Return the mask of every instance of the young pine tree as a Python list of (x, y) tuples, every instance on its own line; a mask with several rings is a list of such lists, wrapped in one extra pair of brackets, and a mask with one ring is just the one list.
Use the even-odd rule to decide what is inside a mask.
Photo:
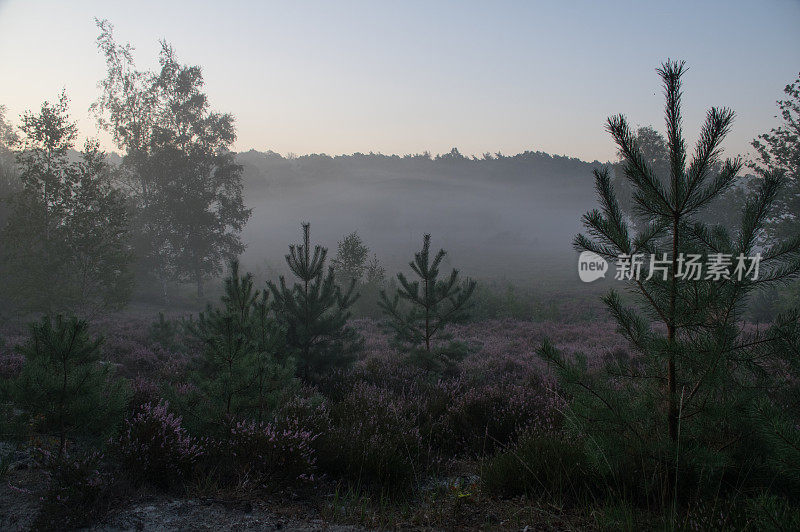
[(125, 381), (114, 376), (111, 365), (101, 361), (101, 338), (89, 338), (87, 321), (74, 318), (67, 319), (59, 315), (54, 320), (47, 316), (30, 325), (30, 338), (17, 349), (26, 358), (21, 373), (11, 384), (11, 399), (21, 410), (21, 415), (27, 418), (36, 433), (58, 437), (60, 457), (64, 451), (67, 441), (72, 438), (87, 437), (102, 440), (110, 436), (122, 420), (123, 412), (127, 405), (129, 394)]
[[(610, 117), (607, 126), (625, 160), (625, 174), (631, 186), (640, 229), (634, 233), (623, 215), (607, 170), (594, 171), (600, 207), (582, 217), (589, 235), (577, 235), (574, 247), (596, 253), (613, 262), (640, 255), (660, 261), (663, 269), (651, 275), (628, 275), (624, 279), (636, 305), (629, 308), (614, 289), (604, 299), (623, 336), (628, 339), (638, 356), (605, 364), (591, 371), (584, 355), (570, 361), (546, 342), (540, 353), (557, 368), (560, 384), (573, 399), (570, 416), (581, 434), (588, 435), (599, 463), (614, 469), (637, 463), (636, 483), (655, 478), (658, 493), (676, 497), (679, 483), (701, 472), (714, 483), (714, 475), (727, 469), (755, 479), (768, 443), (757, 438), (757, 427), (782, 410), (786, 400), (797, 410), (797, 396), (790, 400), (783, 392), (797, 382), (797, 314), (786, 315), (768, 330), (748, 332), (742, 322), (748, 297), (756, 288), (789, 280), (800, 271), (800, 234), (769, 248), (760, 250), (755, 244), (770, 217), (776, 215), (774, 201), (785, 179), (777, 173), (766, 174), (755, 194), (748, 199), (737, 227), (712, 226), (701, 221), (706, 206), (732, 185), (742, 165), (739, 160), (725, 160), (720, 173), (710, 174), (720, 155), (720, 144), (732, 125), (733, 111), (713, 107), (708, 113), (692, 161), (688, 164), (681, 118), (681, 78), (684, 72), (683, 63), (667, 61), (658, 71), (665, 87), (669, 175), (659, 180), (644, 158), (624, 116)], [(728, 260), (729, 272), (717, 275), (706, 269), (690, 274), (688, 261), (693, 254), (701, 265)], [(754, 272), (751, 258), (761, 253), (759, 269)], [(743, 263), (748, 271), (736, 272)]]
[(328, 370), (349, 364), (355, 351), (361, 346), (362, 340), (354, 329), (346, 324), (350, 316), (349, 309), (359, 295), (354, 293), (355, 281), (350, 280), (348, 290), (343, 290), (336, 284), (333, 267), (325, 268), (327, 249), (318, 245), (311, 249), (309, 223), (303, 223), (303, 244), (290, 246), (290, 253), (285, 256), (288, 267), (299, 280), (291, 288), (286, 285), (285, 277), (281, 276), (278, 284), (269, 281), (268, 285), (274, 297), (276, 315), (287, 331), (287, 344), (298, 356), (298, 371), (303, 378), (313, 380)]
[[(459, 283), (459, 272), (455, 268), (445, 280), (439, 279), (439, 265), (447, 253), (441, 248), (431, 262), (430, 255), (430, 234), (425, 234), (422, 250), (416, 253), (413, 261), (408, 264), (420, 280), (410, 281), (401, 273), (396, 274), (400, 285), (392, 299), (388, 297), (385, 291), (381, 291), (379, 304), (389, 319), (389, 324), (395, 333), (397, 341), (415, 346), (423, 345), (426, 352), (431, 352), (431, 342), (442, 335), (447, 324), (465, 319), (470, 305), (470, 298), (476, 286), (475, 281), (469, 280)], [(401, 301), (409, 303), (404, 306)]]
[(203, 345), (202, 357), (193, 378), (198, 393), (189, 409), (192, 419), (205, 428), (215, 428), (222, 432), (233, 422), (242, 418), (262, 420), (275, 405), (277, 395), (292, 383), (293, 368), (290, 360), (281, 360), (283, 345), (283, 332), (275, 320), (270, 317), (271, 306), (266, 292), (255, 291), (251, 274), (240, 275), (238, 261), (232, 261), (229, 275), (225, 280), (225, 291), (219, 307), (208, 306), (207, 311), (201, 312), (197, 320), (189, 323), (188, 329)]

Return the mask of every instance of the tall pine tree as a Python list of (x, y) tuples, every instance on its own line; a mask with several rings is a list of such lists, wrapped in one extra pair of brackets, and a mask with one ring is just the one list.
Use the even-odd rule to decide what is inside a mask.
[[(639, 255), (662, 269), (638, 277), (633, 270), (622, 278), (634, 296), (635, 306), (629, 307), (614, 289), (603, 299), (620, 330), (636, 352), (635, 358), (613, 360), (593, 370), (583, 355), (571, 360), (546, 342), (540, 353), (557, 369), (560, 384), (572, 398), (570, 420), (586, 439), (599, 467), (618, 473), (627, 469), (642, 478), (655, 479), (661, 496), (677, 497), (679, 483), (703, 474), (713, 485), (725, 469), (755, 477), (762, 473), (765, 441), (754, 438), (755, 428), (780, 412), (787, 399), (785, 393), (797, 380), (797, 312), (782, 317), (770, 329), (751, 332), (741, 323), (748, 298), (757, 287), (788, 281), (800, 272), (800, 234), (764, 250), (755, 244), (775, 210), (775, 199), (786, 179), (779, 174), (766, 174), (758, 191), (747, 201), (736, 228), (708, 224), (701, 219), (710, 202), (732, 186), (743, 163), (737, 159), (724, 161), (720, 173), (711, 173), (720, 155), (720, 144), (732, 125), (733, 111), (713, 107), (707, 114), (692, 161), (688, 164), (681, 117), (681, 79), (685, 71), (683, 62), (666, 62), (658, 71), (664, 84), (670, 175), (658, 178), (643, 156), (624, 116), (609, 117), (607, 127), (625, 159), (625, 174), (633, 190), (633, 199), (638, 216), (646, 222), (639, 231), (632, 231), (622, 212), (607, 170), (595, 171), (595, 183), (601, 207), (582, 217), (589, 235), (577, 235), (574, 246), (623, 265)], [(702, 265), (700, 271), (689, 265), (689, 260)], [(718, 263), (717, 274), (708, 265)], [(775, 372), (776, 367), (788, 368), (786, 372)]]

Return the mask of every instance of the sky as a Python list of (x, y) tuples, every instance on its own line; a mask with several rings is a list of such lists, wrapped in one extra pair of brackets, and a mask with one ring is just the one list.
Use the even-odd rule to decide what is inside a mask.
[(108, 135), (99, 130), (87, 108), (99, 95), (97, 84), (105, 75), (105, 64), (96, 47), (95, 17), (113, 22), (117, 41), (132, 43), (138, 68), (156, 68), (159, 38), (171, 42), (181, 63), (201, 65), (212, 108), (236, 115), (238, 135), (235, 150), (271, 150), (281, 153), (443, 153), (456, 146), (463, 154), (514, 153), (530, 150), (602, 161), (616, 159), (616, 150), (603, 125), (608, 116), (623, 112), (633, 125), (652, 125), (663, 132), (663, 98), (656, 68), (667, 58), (686, 60), (689, 69), (684, 78), (684, 123), (688, 139), (693, 142), (709, 106), (729, 106), (738, 114), (725, 146), (727, 155), (748, 154), (750, 140), (778, 124), (776, 103), (785, 85), (796, 79), (800, 70), (800, 9), (799, 0), (731, 1), (521, 1), (329, 2), (74, 1), (0, 0), (0, 100), (12, 120), (46, 100), (55, 101), (63, 87), (71, 99), (71, 112), (83, 136), (97, 137), (108, 150), (114, 148)]

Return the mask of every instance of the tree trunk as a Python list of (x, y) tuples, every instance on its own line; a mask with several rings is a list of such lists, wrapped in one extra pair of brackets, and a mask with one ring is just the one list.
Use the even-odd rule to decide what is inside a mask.
[(166, 279), (163, 275), (160, 275), (160, 280), (162, 295), (162, 302), (164, 306), (167, 306), (169, 301), (168, 300), (168, 295)]
[(670, 291), (669, 323), (667, 323), (668, 333), (668, 425), (669, 438), (673, 442), (677, 442), (678, 422), (678, 412), (676, 400), (676, 378), (675, 357), (676, 317), (677, 278), (678, 228), (678, 217), (674, 215), (673, 220), (672, 265), (672, 273)]
[(202, 298), (204, 294), (203, 289), (203, 281), (202, 274), (199, 262), (196, 257), (195, 261), (194, 274), (196, 285), (197, 293), (197, 297)]

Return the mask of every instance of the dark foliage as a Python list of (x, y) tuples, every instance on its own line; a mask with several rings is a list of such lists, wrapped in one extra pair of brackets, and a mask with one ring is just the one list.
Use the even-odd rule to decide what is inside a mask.
[(359, 294), (354, 294), (355, 280), (351, 280), (347, 289), (343, 290), (336, 283), (333, 267), (325, 269), (327, 249), (318, 245), (311, 249), (309, 224), (305, 223), (303, 227), (303, 244), (290, 246), (290, 253), (284, 256), (288, 266), (298, 280), (290, 288), (286, 283), (285, 278), (281, 276), (278, 284), (269, 281), (268, 285), (273, 295), (276, 315), (286, 331), (287, 346), (296, 354), (298, 374), (306, 380), (314, 380), (332, 369), (346, 366), (353, 361), (353, 354), (361, 347), (361, 340), (355, 330), (347, 324), (350, 314), (349, 309)]

